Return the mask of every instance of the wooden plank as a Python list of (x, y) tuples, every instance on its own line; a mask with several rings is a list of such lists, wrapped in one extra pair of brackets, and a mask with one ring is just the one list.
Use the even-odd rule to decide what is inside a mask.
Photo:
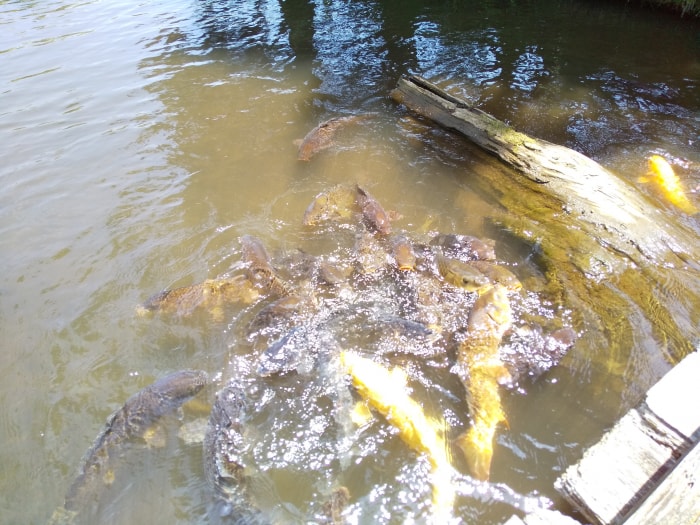
[(632, 506), (636, 504), (650, 479), (661, 474), (661, 470), (673, 459), (673, 447), (660, 444), (655, 438), (656, 431), (650, 428), (645, 422), (645, 418), (639, 410), (634, 409), (626, 415), (593, 447), (588, 450), (580, 461), (571, 467), (555, 482), (555, 488), (589, 519), (598, 524), (612, 524), (621, 523), (623, 516)]
[(540, 509), (526, 515), (522, 519), (516, 515), (511, 516), (503, 525), (582, 525), (578, 521), (555, 510), (544, 509)]
[[(691, 400), (700, 398), (700, 383), (696, 379), (700, 373), (700, 354), (691, 354), (649, 391), (644, 402), (630, 411), (594, 446), (589, 449), (578, 463), (570, 467), (555, 483), (555, 488), (589, 519), (596, 523), (608, 525), (621, 524), (634, 509), (642, 506), (644, 501), (674, 468), (698, 439), (700, 424), (700, 415), (689, 409)], [(659, 495), (663, 502), (667, 501), (667, 496)], [(677, 486), (683, 486), (683, 482), (677, 482)]]
[(694, 409), (693, 403), (700, 398), (700, 352), (692, 352), (682, 362), (682, 366), (676, 366), (660, 381), (649, 390), (646, 397), (646, 402), (650, 410), (688, 439), (698, 441), (693, 436), (700, 427), (700, 410)]
[(700, 445), (696, 445), (661, 484), (637, 509), (624, 523), (624, 525), (646, 525), (667, 524), (700, 525)]

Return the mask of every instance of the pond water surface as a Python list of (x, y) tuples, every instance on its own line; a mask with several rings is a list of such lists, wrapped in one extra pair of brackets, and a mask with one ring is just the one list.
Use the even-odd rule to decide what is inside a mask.
[[(396, 225), (400, 230), (494, 236), (485, 223), (495, 206), (468, 180), (474, 163), (485, 162), (456, 138), (439, 131), (406, 129), (405, 112), (387, 96), (402, 74), (418, 73), (523, 131), (585, 153), (635, 184), (654, 152), (670, 160), (688, 190), (700, 187), (700, 29), (698, 22), (610, 3), (555, 1), (528, 2), (306, 1), (302, 0), (114, 2), (53, 0), (0, 2), (0, 188), (0, 331), (3, 340), (0, 355), (0, 514), (2, 523), (44, 523), (61, 503), (81, 459), (109, 415), (133, 393), (167, 373), (187, 367), (222, 373), (239, 351), (236, 315), (222, 322), (137, 317), (134, 307), (156, 292), (225, 275), (239, 264), (241, 235), (256, 235), (272, 253), (314, 242), (300, 224), (305, 209), (318, 193), (348, 180), (363, 185), (386, 207), (402, 214)], [(544, 309), (580, 336), (564, 363), (521, 390), (503, 393), (510, 428), (499, 430), (490, 480), (522, 494), (540, 494), (568, 513), (551, 483), (669, 368), (662, 345), (644, 317), (633, 317), (630, 345), (606, 363), (603, 343), (610, 327), (582, 325), (568, 304), (553, 304)], [(360, 461), (343, 466), (327, 448), (305, 450), (308, 471), (287, 470), (283, 451), (252, 451), (260, 470), (257, 498), (277, 521), (304, 521), (334, 483), (347, 483), (352, 491), (348, 519), (360, 523), (424, 521), (430, 489), (419, 457), (379, 424), (367, 435)], [(177, 436), (178, 420), (165, 421), (165, 448), (130, 447), (94, 519), (104, 523), (206, 523), (212, 493), (204, 478), (201, 445), (183, 443)], [(331, 150), (299, 163), (294, 141), (329, 117), (370, 112), (377, 117)], [(502, 523), (515, 510), (510, 504), (464, 494), (454, 512), (464, 523)], [(697, 220), (671, 208), (650, 186), (640, 187), (666, 211), (663, 217), (699, 231)], [(498, 237), (498, 253), (512, 264), (528, 260), (528, 249)], [(464, 405), (451, 398), (451, 416), (464, 426)], [(201, 397), (205, 406), (213, 400), (214, 386)], [(181, 416), (187, 422), (198, 415), (192, 407)], [(460, 393), (455, 380), (443, 389)], [(280, 422), (271, 414), (268, 431)], [(332, 407), (319, 415), (328, 423)]]

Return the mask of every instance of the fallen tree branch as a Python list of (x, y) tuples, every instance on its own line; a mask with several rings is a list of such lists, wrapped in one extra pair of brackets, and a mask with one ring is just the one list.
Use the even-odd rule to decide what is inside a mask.
[(633, 186), (591, 159), (571, 149), (529, 136), (419, 77), (414, 76), (400, 80), (391, 97), (413, 112), (460, 134), (485, 151), (497, 157), (512, 169), (506, 170), (484, 168), (477, 171), (480, 178), (487, 179), (492, 195), (508, 212), (493, 220), (519, 237), (539, 247), (553, 289), (557, 289), (571, 302), (593, 310), (598, 322), (615, 331), (608, 334), (615, 344), (628, 345), (632, 329), (626, 319), (630, 302), (636, 303), (654, 326), (664, 354), (669, 361), (676, 361), (692, 349), (691, 337), (700, 319), (700, 244), (695, 234), (680, 224), (669, 221), (667, 216)]

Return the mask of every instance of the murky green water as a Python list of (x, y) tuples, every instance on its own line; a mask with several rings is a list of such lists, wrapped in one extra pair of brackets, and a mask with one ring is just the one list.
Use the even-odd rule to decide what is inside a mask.
[[(0, 2), (0, 183), (0, 249), (4, 270), (0, 278), (0, 382), (0, 514), (2, 523), (43, 523), (60, 503), (82, 457), (110, 413), (136, 391), (170, 371), (190, 367), (222, 372), (236, 348), (236, 318), (225, 326), (136, 317), (134, 306), (161, 289), (187, 285), (226, 273), (240, 260), (239, 236), (255, 234), (271, 249), (296, 247), (308, 237), (299, 226), (305, 208), (317, 193), (345, 180), (362, 183), (386, 207), (402, 213), (399, 228), (487, 235), (482, 222), (493, 209), (469, 181), (470, 166), (480, 161), (443, 133), (408, 135), (397, 123), (398, 110), (387, 97), (402, 74), (420, 73), (524, 131), (580, 150), (632, 181), (644, 172), (649, 153), (666, 155), (689, 190), (700, 186), (700, 30), (696, 22), (614, 6), (584, 2), (445, 2), (424, 7), (420, 2), (182, 1), (169, 2)], [(634, 336), (622, 357), (605, 365), (605, 349), (589, 345), (604, 336), (606, 326), (574, 326), (582, 333), (569, 361), (520, 393), (504, 393), (510, 429), (499, 432), (491, 478), (521, 493), (536, 491), (557, 501), (551, 482), (669, 367), (648, 322), (631, 308)], [(112, 523), (205, 523), (210, 493), (203, 476), (200, 445), (185, 445), (175, 436), (178, 423), (167, 421), (168, 447), (155, 450), (132, 449), (104, 500), (99, 519)], [(420, 510), (425, 491), (407, 448), (382, 434), (370, 446), (376, 459), (365, 474), (355, 464), (350, 482), (362, 503), (352, 508), (353, 521), (398, 523)], [(327, 117), (373, 111), (379, 117), (336, 149), (301, 164), (293, 142)], [(265, 480), (278, 479), (280, 497), (259, 497), (278, 506), (276, 515), (292, 520), (312, 491), (309, 473), (295, 493), (292, 473), (276, 472), (272, 460)], [(466, 523), (501, 523), (512, 511), (511, 507), (462, 497), (457, 510)], [(668, 208), (652, 188), (643, 187), (665, 210), (661, 220), (677, 220), (698, 231), (698, 222)], [(500, 251), (511, 259), (528, 255), (503, 238)], [(381, 466), (385, 443), (393, 464)]]

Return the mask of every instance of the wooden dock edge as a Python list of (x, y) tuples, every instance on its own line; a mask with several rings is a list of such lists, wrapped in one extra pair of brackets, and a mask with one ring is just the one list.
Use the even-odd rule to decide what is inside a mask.
[(555, 488), (572, 505), (594, 524), (611, 525), (648, 525), (655, 523), (700, 524), (700, 448), (697, 444), (700, 440), (700, 353), (696, 351), (687, 356), (648, 391), (643, 402), (620, 419), (601, 441), (586, 451), (579, 462), (569, 467), (555, 482)]
[(511, 516), (503, 525), (582, 525), (578, 521), (570, 517), (566, 516), (555, 510), (545, 510), (541, 509), (525, 515), (522, 519), (515, 515)]

